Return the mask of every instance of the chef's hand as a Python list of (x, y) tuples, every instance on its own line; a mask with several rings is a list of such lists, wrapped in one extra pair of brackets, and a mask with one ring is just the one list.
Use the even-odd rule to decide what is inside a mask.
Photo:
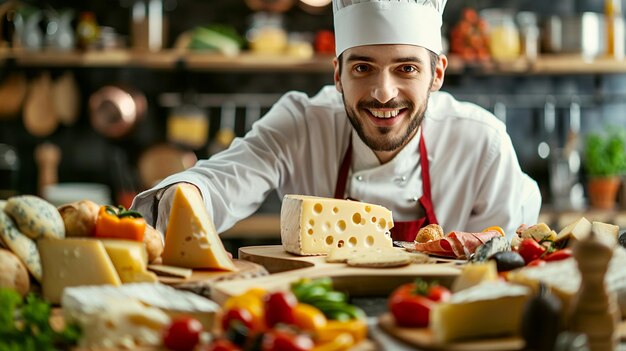
[(199, 189), (195, 185), (188, 183), (181, 182), (173, 184), (163, 189), (157, 193), (158, 205), (156, 227), (157, 231), (158, 230), (165, 235), (168, 222), (173, 201), (177, 186), (180, 186), (196, 192), (202, 197)]

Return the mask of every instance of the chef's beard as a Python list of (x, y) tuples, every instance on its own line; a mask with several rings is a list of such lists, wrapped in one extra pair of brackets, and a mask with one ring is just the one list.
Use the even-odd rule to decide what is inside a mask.
[[(359, 136), (368, 147), (375, 151), (393, 151), (403, 146), (414, 136), (417, 129), (423, 120), (427, 109), (427, 103), (430, 96), (430, 92), (428, 92), (424, 104), (419, 107), (415, 114), (411, 116), (410, 122), (404, 134), (399, 137), (394, 138), (384, 137), (393, 130), (388, 127), (377, 127), (380, 136), (367, 136), (364, 131), (361, 123), (356, 116), (357, 112), (346, 103), (345, 97), (342, 93), (342, 97), (347, 115), (351, 123)], [(362, 110), (369, 108), (387, 108), (391, 109), (406, 108), (411, 111), (414, 110), (414, 104), (408, 101), (402, 101), (398, 102), (394, 101), (384, 104), (374, 101), (362, 101), (357, 104), (357, 109)]]

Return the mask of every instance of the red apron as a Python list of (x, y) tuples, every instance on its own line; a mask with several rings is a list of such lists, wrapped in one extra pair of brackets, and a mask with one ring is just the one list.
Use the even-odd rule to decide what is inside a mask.
[[(394, 241), (414, 241), (419, 229), (429, 224), (438, 224), (434, 211), (431, 197), (431, 193), (429, 169), (429, 164), (427, 156), (427, 151), (422, 132), (420, 132), (420, 139), (419, 143), (420, 155), (420, 160), (422, 171), (423, 195), (418, 201), (424, 210), (425, 216), (414, 221), (394, 222), (394, 226), (391, 230), (391, 234)], [(335, 192), (335, 199), (344, 199), (347, 179), (351, 164), (352, 154), (352, 142), (351, 139), (349, 145), (339, 170)]]

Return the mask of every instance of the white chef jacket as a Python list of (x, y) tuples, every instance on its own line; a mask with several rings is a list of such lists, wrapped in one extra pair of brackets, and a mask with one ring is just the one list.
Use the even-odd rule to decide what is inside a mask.
[[(255, 212), (274, 188), (281, 198), (286, 194), (302, 194), (333, 198), (339, 169), (351, 137), (353, 144), (352, 164), (345, 195), (365, 202), (382, 205), (391, 210), (395, 221), (409, 221), (424, 216), (417, 200), (422, 196), (422, 184), (418, 134), (390, 161), (381, 165), (373, 151), (367, 147), (355, 132), (348, 118), (340, 95), (334, 86), (326, 86), (312, 99), (302, 93), (292, 92), (285, 94), (264, 117), (255, 123), (251, 131), (242, 138), (236, 138), (230, 148), (206, 160), (202, 160), (186, 171), (168, 177), (151, 189), (140, 193), (135, 199), (132, 207), (144, 215), (149, 224), (153, 222), (152, 207), (157, 190), (177, 182), (187, 182), (198, 186), (218, 232), (222, 232)], [(425, 118), (420, 128), (424, 135), (430, 166), (431, 190), (435, 214), (445, 232), (456, 230), (475, 232), (495, 225), (502, 226), (510, 239), (520, 224), (536, 224), (542, 198), (536, 182), (522, 172), (510, 139), (503, 123), (492, 114), (477, 105), (458, 101), (446, 92), (431, 93)]]

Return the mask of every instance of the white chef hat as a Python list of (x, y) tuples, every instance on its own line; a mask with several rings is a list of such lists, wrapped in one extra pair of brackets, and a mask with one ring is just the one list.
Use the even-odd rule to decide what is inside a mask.
[(422, 46), (438, 54), (442, 52), (441, 32), (442, 18), (443, 11), (447, 0), (333, 0), (334, 22), (336, 46), (336, 55), (338, 56), (348, 48), (364, 45), (387, 44), (405, 44)]

